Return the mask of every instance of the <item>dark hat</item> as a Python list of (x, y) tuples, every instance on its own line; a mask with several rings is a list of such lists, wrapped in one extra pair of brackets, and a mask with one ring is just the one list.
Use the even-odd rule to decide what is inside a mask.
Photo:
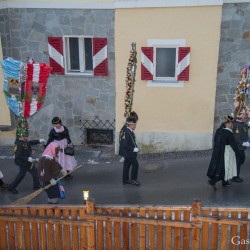
[(224, 117), (226, 123), (227, 122), (233, 122), (234, 120), (234, 118), (233, 117), (228, 115), (229, 116)]
[(58, 117), (54, 117), (52, 120), (52, 124), (61, 124), (61, 119)]

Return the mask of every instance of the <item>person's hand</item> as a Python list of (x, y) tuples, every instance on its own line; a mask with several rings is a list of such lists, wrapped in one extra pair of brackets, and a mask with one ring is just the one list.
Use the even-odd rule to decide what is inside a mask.
[(52, 178), (50, 181), (51, 186), (52, 185), (56, 185), (57, 184), (57, 180), (56, 180)]
[(60, 171), (63, 176), (66, 176), (68, 174), (66, 170), (62, 169)]
[(32, 163), (33, 162), (33, 158), (32, 157), (28, 157), (28, 161)]
[(250, 147), (250, 143), (247, 141), (248, 142), (244, 142), (243, 141), (242, 146), (249, 147)]
[(41, 144), (45, 144), (46, 143), (45, 139), (39, 139), (39, 141)]
[(134, 152), (138, 152), (139, 150), (136, 146), (133, 151)]

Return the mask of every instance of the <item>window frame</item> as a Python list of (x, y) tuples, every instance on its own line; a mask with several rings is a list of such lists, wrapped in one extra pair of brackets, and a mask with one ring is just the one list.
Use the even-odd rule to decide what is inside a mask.
[[(92, 70), (85, 70), (86, 66), (85, 59), (85, 44), (84, 39), (86, 38), (90, 38), (92, 42), (92, 59), (93, 57), (93, 36), (73, 35), (64, 35), (63, 38), (63, 43), (64, 57), (65, 75), (79, 75), (90, 76), (94, 76), (94, 69), (93, 60), (92, 63)], [(80, 71), (70, 71), (70, 59), (69, 42), (69, 38), (78, 38), (79, 49), (78, 54), (79, 52), (79, 61)]]
[[(184, 81), (178, 81), (177, 77), (177, 68), (179, 51), (179, 47), (185, 47), (186, 45), (186, 40), (184, 39), (149, 39), (148, 42), (148, 47), (153, 47), (153, 63), (154, 67), (153, 80), (148, 80), (147, 82), (147, 86), (152, 87), (183, 87), (184, 85)], [(176, 53), (175, 72), (175, 77), (156, 77), (156, 49), (159, 48), (176, 48)]]

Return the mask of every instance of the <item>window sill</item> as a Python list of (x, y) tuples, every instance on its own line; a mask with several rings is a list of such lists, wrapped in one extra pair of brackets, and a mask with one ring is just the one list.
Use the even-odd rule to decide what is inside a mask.
[(182, 81), (147, 81), (147, 87), (184, 87), (184, 82)]
[(81, 76), (88, 77), (92, 77), (95, 75), (92, 73), (65, 73), (65, 76), (74, 76), (78, 77), (76, 76), (83, 77)]

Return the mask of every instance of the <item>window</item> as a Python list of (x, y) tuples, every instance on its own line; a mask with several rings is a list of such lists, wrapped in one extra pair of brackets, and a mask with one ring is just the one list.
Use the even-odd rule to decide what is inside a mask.
[(64, 37), (65, 45), (65, 55), (66, 73), (84, 73), (93, 74), (93, 67), (92, 42), (92, 38), (84, 37)]
[(142, 47), (141, 56), (141, 80), (148, 80), (148, 86), (183, 86), (183, 81), (188, 81), (189, 79), (190, 47), (185, 47), (185, 40), (181, 39), (170, 39), (166, 40), (162, 39), (149, 39), (148, 42), (149, 47)]
[(177, 53), (176, 52), (176, 48), (160, 48), (156, 47), (154, 48), (155, 52), (155, 59), (154, 57), (155, 65), (155, 73), (154, 73), (156, 81), (157, 79), (172, 80), (176, 80), (176, 57)]
[(48, 43), (49, 57), (50, 65), (52, 68), (51, 74), (86, 75), (105, 76), (109, 75), (108, 74), (108, 69), (107, 46), (107, 38), (102, 38), (78, 36), (65, 36), (63, 37), (48, 37)]

